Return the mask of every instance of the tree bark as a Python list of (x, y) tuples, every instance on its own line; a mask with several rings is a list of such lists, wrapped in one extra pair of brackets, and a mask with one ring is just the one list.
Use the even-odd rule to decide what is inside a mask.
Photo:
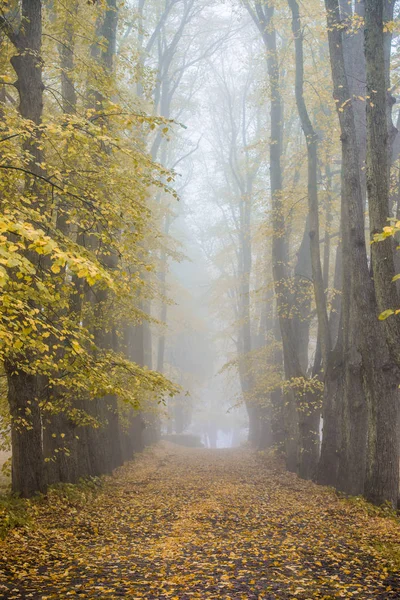
[[(76, 483), (80, 477), (90, 475), (87, 466), (88, 462), (85, 458), (83, 449), (81, 445), (83, 440), (78, 434), (78, 426), (68, 417), (69, 405), (63, 404), (62, 392), (55, 385), (49, 392), (49, 399), (56, 409), (42, 416), (43, 424), (43, 448), (46, 464), (46, 471), (48, 483), (64, 482), (69, 483)], [(73, 78), (75, 43), (74, 20), (78, 18), (78, 0), (74, 0), (62, 23), (64, 34), (58, 46), (61, 75), (62, 110), (65, 115), (75, 115), (77, 108), (77, 95)], [(57, 206), (56, 228), (63, 236), (67, 237), (71, 234), (68, 215), (59, 202)], [(76, 403), (73, 407), (83, 409), (82, 402)], [(64, 351), (61, 347), (58, 352), (60, 359)], [(59, 15), (54, 13), (50, 16), (56, 20)], [(75, 298), (69, 308), (73, 312)], [(66, 277), (66, 268), (60, 270)]]
[[(278, 58), (276, 31), (273, 25), (274, 8), (268, 1), (256, 2), (253, 10), (249, 2), (244, 3), (260, 32), (267, 52), (267, 68), (270, 87), (270, 118), (271, 126), (270, 149), (270, 175), (273, 235), (272, 242), (272, 270), (283, 349), (283, 354), (286, 379), (302, 375), (301, 370), (293, 342), (294, 338), (291, 321), (286, 313), (288, 304), (288, 251), (282, 194), (283, 190), (283, 178), (281, 161), (282, 155), (283, 125), (283, 102), (281, 93), (280, 72)], [(285, 443), (286, 465), (288, 469), (295, 472), (298, 467), (298, 439), (297, 416), (295, 401), (293, 394), (289, 392), (286, 397), (284, 413), (285, 423)]]
[[(93, 451), (97, 456), (95, 469), (97, 475), (98, 470), (108, 473), (122, 464), (122, 455), (119, 435), (120, 431), (118, 420), (118, 402), (116, 396), (109, 395), (92, 401), (95, 414), (100, 416), (103, 425), (89, 434), (93, 441)], [(118, 19), (117, 0), (107, 0), (105, 12), (99, 33), (106, 41), (106, 46), (102, 46), (101, 53), (96, 46), (94, 54), (107, 77), (111, 78), (115, 69), (114, 62), (116, 51), (116, 42)], [(109, 294), (108, 290), (99, 289), (97, 293), (94, 308), (98, 322), (103, 325), (94, 332), (95, 342), (98, 347), (104, 349), (117, 350), (118, 341), (112, 317), (108, 313)], [(115, 250), (98, 248), (102, 261), (112, 272), (118, 267), (118, 258)], [(105, 98), (97, 91), (94, 94), (96, 110), (100, 110)]]
[(308, 204), (309, 228), (312, 275), (318, 322), (318, 334), (321, 346), (323, 369), (327, 362), (327, 357), (331, 347), (331, 340), (326, 301), (325, 289), (321, 264), (319, 222), (318, 187), (317, 179), (318, 165), (317, 161), (318, 145), (318, 139), (310, 118), (304, 98), (304, 63), (303, 38), (299, 9), (297, 0), (288, 0), (292, 15), (292, 27), (295, 43), (296, 80), (295, 89), (297, 107), (307, 145), (308, 165)]
[[(385, 56), (384, 13), (384, 0), (365, 0), (365, 50), (367, 69), (367, 177), (368, 202), (371, 228), (371, 235), (380, 232), (386, 226), (389, 215), (390, 185), (390, 165), (391, 143), (389, 130), (388, 85), (388, 74), (390, 66)], [(391, 394), (377, 396), (369, 395), (369, 423), (366, 495), (371, 501), (379, 503), (388, 499), (396, 506), (399, 483), (398, 388), (398, 372), (389, 356), (386, 366), (388, 380), (392, 381), (393, 389)], [(395, 274), (392, 241), (389, 239), (372, 245), (372, 265), (376, 297), (379, 312), (396, 306), (398, 301), (396, 288), (392, 281)], [(400, 365), (399, 337), (400, 331), (398, 317), (394, 316), (384, 322), (386, 338), (390, 348), (392, 357)], [(374, 372), (365, 372), (365, 378), (369, 387), (376, 387)]]
[[(41, 420), (38, 395), (39, 389), (37, 376), (29, 372), (28, 368), (18, 366), (19, 358), (24, 363), (29, 361), (29, 356), (22, 357), (9, 357), (5, 364), (8, 383), (8, 395), (11, 417), (12, 457), (12, 488), (14, 492), (26, 497), (32, 496), (37, 491), (43, 492), (46, 488), (41, 435)], [(42, 30), (42, 4), (40, 0), (22, 0), (21, 11), (21, 25), (18, 33), (7, 28), (7, 33), (17, 52), (11, 59), (11, 63), (17, 75), (16, 87), (19, 97), (19, 111), (22, 117), (31, 121), (37, 126), (41, 125), (43, 106), (43, 90), (41, 52)], [(23, 148), (30, 156), (29, 169), (36, 174), (42, 174), (43, 153), (40, 142), (40, 130), (35, 129), (31, 138), (24, 142)], [(37, 198), (34, 202), (36, 210), (43, 211), (44, 203), (36, 183), (27, 178), (25, 182), (26, 194), (32, 193)], [(38, 256), (31, 252), (28, 257), (34, 265), (38, 264)]]
[[(366, 449), (365, 433), (360, 426), (360, 411), (365, 412), (367, 402), (370, 417), (368, 427), (370, 441), (377, 434), (377, 445), (385, 443), (376, 427), (381, 421), (375, 422), (373, 417), (382, 397), (389, 406), (397, 400), (397, 376), (393, 369), (382, 329), (377, 318), (377, 307), (374, 288), (368, 270), (364, 232), (362, 188), (354, 113), (345, 68), (342, 34), (338, 0), (325, 0), (327, 12), (328, 35), (334, 91), (341, 131), (342, 151), (342, 188), (343, 266), (345, 288), (343, 289), (345, 378), (343, 391), (344, 407), (342, 425), (343, 440), (339, 464), (338, 485), (345, 491), (352, 494), (363, 492), (362, 481), (365, 477), (364, 468)], [(398, 490), (387, 486), (382, 479), (372, 498), (376, 503), (387, 500), (396, 503)], [(379, 466), (384, 471), (388, 468), (382, 461)], [(363, 389), (359, 384), (359, 372), (362, 376)], [(371, 459), (369, 443), (369, 465)]]

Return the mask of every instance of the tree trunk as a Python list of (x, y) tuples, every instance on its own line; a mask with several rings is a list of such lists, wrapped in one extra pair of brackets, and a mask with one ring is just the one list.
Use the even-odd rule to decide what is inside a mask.
[(316, 477), (316, 481), (323, 485), (336, 486), (337, 482), (339, 454), (339, 449), (341, 444), (340, 431), (340, 411), (342, 404), (341, 400), (343, 392), (343, 352), (341, 347), (338, 343), (328, 356), (327, 365), (324, 382), (324, 392), (322, 416), (323, 422), (323, 433), (321, 445), (321, 450)]
[[(390, 66), (385, 59), (385, 38), (383, 28), (384, 0), (365, 0), (365, 49), (367, 69), (367, 91), (369, 99), (367, 105), (367, 184), (371, 234), (378, 233), (386, 226), (389, 213), (390, 185), (390, 165), (391, 143), (388, 126), (388, 75)], [(392, 392), (384, 396), (382, 392), (378, 395), (368, 394), (369, 417), (368, 456), (366, 487), (366, 497), (377, 504), (389, 499), (396, 507), (399, 486), (398, 389), (399, 373), (389, 355), (385, 366), (387, 382), (392, 384)], [(392, 241), (389, 239), (372, 245), (372, 266), (378, 310), (382, 312), (386, 309), (396, 307), (398, 301), (396, 287), (392, 282), (395, 273), (392, 246)], [(399, 337), (400, 331), (398, 316), (386, 319), (384, 329), (393, 359), (400, 365)], [(365, 371), (364, 376), (368, 389), (377, 389), (379, 383), (373, 371)]]
[[(287, 371), (289, 378), (299, 378), (307, 379), (309, 366), (309, 343), (311, 316), (310, 312), (311, 306), (311, 293), (312, 267), (311, 263), (309, 218), (308, 216), (306, 223), (294, 273), (294, 291), (291, 303), (291, 312), (296, 311), (290, 318), (292, 325), (292, 333), (293, 337), (291, 344), (295, 350), (298, 363), (297, 370)], [(297, 410), (298, 432), (298, 457), (297, 472), (302, 478), (309, 479), (315, 476), (319, 453), (319, 436), (320, 414), (319, 401), (316, 393), (310, 390), (305, 395), (295, 389), (292, 393)]]
[[(81, 476), (89, 475), (85, 458), (80, 451), (80, 438), (77, 425), (68, 416), (69, 406), (63, 406), (62, 391), (55, 386), (52, 390), (51, 404), (56, 407), (58, 402), (59, 407), (49, 413), (43, 415), (43, 448), (46, 464), (46, 470), (48, 483), (64, 482), (69, 483), (76, 483)], [(77, 96), (73, 79), (75, 42), (74, 25), (74, 19), (78, 18), (78, 2), (75, 0), (67, 14), (63, 23), (64, 35), (58, 46), (61, 74), (62, 109), (65, 115), (76, 115), (77, 103)], [(66, 237), (71, 234), (68, 215), (62, 207), (57, 206), (56, 230)], [(82, 403), (75, 403), (74, 408), (83, 409)], [(58, 352), (60, 359), (64, 350), (60, 348)], [(66, 268), (60, 270), (66, 277)], [(54, 18), (57, 19), (57, 14), (53, 14)], [(69, 306), (72, 312), (74, 306)]]
[(12, 491), (24, 497), (30, 497), (37, 492), (44, 492), (46, 488), (41, 437), (41, 421), (40, 412), (37, 400), (37, 376), (17, 371), (14, 366), (6, 361), (6, 366), (8, 385), (8, 397), (11, 419), (12, 469)]
[(318, 322), (318, 336), (321, 344), (322, 366), (325, 367), (328, 354), (331, 348), (331, 340), (326, 301), (325, 289), (321, 264), (320, 249), (319, 218), (318, 191), (317, 177), (318, 165), (317, 161), (318, 143), (317, 135), (311, 122), (304, 98), (304, 67), (303, 36), (297, 0), (288, 0), (289, 5), (292, 12), (292, 28), (295, 39), (296, 84), (295, 89), (297, 107), (307, 145), (308, 165), (308, 207), (310, 244), (312, 275)]
[[(273, 440), (273, 444), (277, 447), (279, 453), (283, 455), (285, 450), (285, 436), (284, 411), (284, 403), (285, 401), (282, 386), (272, 391), (270, 396), (271, 406), (271, 424)], [(274, 316), (273, 329), (274, 341), (276, 345), (273, 355), (273, 365), (276, 370), (283, 375), (283, 354), (281, 344), (281, 339), (279, 322), (276, 315)]]
[[(365, 0), (356, 0), (352, 3), (347, 0), (340, 0), (340, 6), (342, 29), (343, 51), (348, 85), (353, 107), (358, 151), (358, 161), (359, 167), (362, 198), (364, 210), (366, 205), (366, 175), (365, 171), (366, 153), (366, 123), (365, 104), (364, 99), (366, 95), (366, 70), (364, 50), (364, 28), (362, 22), (364, 18), (365, 8)], [(359, 25), (355, 31), (353, 19), (357, 19), (356, 21)]]
[[(16, 361), (12, 356), (5, 362), (8, 384), (8, 397), (11, 415), (12, 461), (12, 490), (27, 498), (38, 491), (46, 490), (41, 435), (41, 422), (38, 393), (38, 381), (36, 376), (17, 364), (29, 363), (29, 356), (24, 356)], [(42, 4), (40, 0), (22, 0), (21, 28), (18, 32), (8, 31), (9, 36), (17, 51), (16, 55), (11, 58), (11, 63), (17, 75), (17, 81), (15, 85), (19, 95), (19, 111), (22, 117), (31, 121), (38, 127), (41, 123), (43, 107), (43, 95), (42, 66), (40, 57), (42, 32)], [(31, 138), (24, 142), (23, 149), (31, 155), (28, 168), (34, 173), (40, 175), (42, 171), (40, 166), (43, 162), (43, 155), (40, 144), (40, 131), (36, 128)], [(35, 181), (27, 178), (25, 184), (26, 194), (33, 193), (35, 208), (43, 211), (43, 205), (40, 201), (40, 190)], [(38, 265), (38, 256), (31, 252), (28, 257), (34, 265)]]
[[(393, 369), (381, 326), (377, 319), (377, 307), (374, 288), (369, 274), (364, 235), (362, 190), (354, 113), (346, 75), (338, 0), (325, 0), (327, 12), (328, 34), (335, 97), (341, 130), (342, 150), (342, 199), (343, 253), (344, 290), (343, 301), (345, 335), (344, 354), (346, 361), (345, 369), (343, 439), (338, 481), (345, 484), (341, 488), (350, 493), (362, 493), (349, 478), (358, 476), (364, 469), (365, 443), (359, 423), (359, 411), (365, 411), (367, 399), (369, 410), (369, 437), (368, 470), (371, 474), (371, 447), (379, 448), (386, 444), (378, 427), (382, 425), (382, 420), (379, 416), (382, 404), (381, 398), (385, 398), (385, 404), (390, 407), (397, 402), (397, 378)], [(398, 489), (387, 485), (382, 477), (369, 498), (376, 502), (387, 500), (393, 503), (397, 502)], [(379, 467), (387, 474), (388, 463), (380, 462)], [(359, 383), (359, 371), (362, 375), (364, 398)], [(374, 455), (375, 459), (383, 459), (383, 453)], [(372, 466), (376, 472), (376, 463)]]
[[(118, 420), (118, 402), (115, 396), (111, 395), (91, 401), (91, 410), (100, 417), (101, 427), (87, 432), (93, 446), (91, 453), (92, 467), (97, 475), (101, 472), (109, 473), (115, 468), (122, 464), (122, 455), (119, 435), (120, 431)], [(107, 41), (106, 45), (99, 50), (98, 45), (94, 46), (92, 53), (98, 61), (106, 76), (110, 78), (113, 74), (116, 49), (116, 40), (118, 19), (117, 0), (107, 0), (103, 21), (99, 29), (99, 34)], [(101, 328), (94, 331), (95, 343), (100, 349), (117, 350), (118, 341), (112, 317), (109, 313), (110, 309), (108, 305), (109, 295), (108, 290), (98, 289), (93, 303), (97, 322), (101, 324)], [(118, 266), (118, 258), (115, 250), (98, 248), (102, 262), (113, 272)], [(100, 92), (96, 91), (93, 94), (96, 110), (100, 110), (104, 99)]]
[[(288, 296), (288, 252), (282, 195), (283, 187), (283, 177), (281, 161), (282, 155), (283, 125), (283, 103), (281, 93), (280, 73), (277, 46), (276, 33), (273, 23), (274, 7), (264, 0), (260, 3), (256, 3), (254, 11), (248, 2), (245, 3), (248, 10), (260, 32), (267, 52), (267, 68), (270, 87), (270, 119), (271, 125), (270, 150), (270, 176), (273, 230), (272, 249), (272, 269), (278, 316), (282, 341), (285, 376), (288, 379), (302, 374), (293, 343), (294, 339), (291, 320), (287, 318), (287, 307), (290, 303)], [(298, 464), (298, 440), (297, 413), (294, 395), (288, 392), (284, 402), (285, 436), (285, 451), (287, 468), (292, 471), (296, 471)]]

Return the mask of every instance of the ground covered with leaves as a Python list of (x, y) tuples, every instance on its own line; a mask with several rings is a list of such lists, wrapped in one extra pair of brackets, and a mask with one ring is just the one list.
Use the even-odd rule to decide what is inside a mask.
[(284, 470), (275, 458), (242, 450), (182, 449), (165, 444), (146, 452), (106, 480), (102, 486), (68, 487), (50, 491), (46, 498), (28, 503), (28, 522), (9, 531), (0, 548), (0, 599), (131, 598), (188, 600), (209, 598), (238, 600), (367, 598), (384, 600), (400, 597), (400, 570), (395, 566), (399, 564), (400, 522), (391, 515), (385, 515), (362, 501), (341, 499), (332, 491), (301, 480)]

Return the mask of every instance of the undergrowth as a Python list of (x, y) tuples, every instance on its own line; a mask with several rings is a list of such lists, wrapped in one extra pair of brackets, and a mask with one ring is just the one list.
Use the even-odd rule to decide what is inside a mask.
[(37, 494), (33, 499), (26, 499), (20, 498), (10, 493), (0, 496), (0, 539), (4, 539), (11, 530), (20, 527), (29, 527), (32, 523), (33, 518), (47, 508), (52, 508), (56, 506), (64, 505), (66, 509), (72, 507), (76, 509), (84, 508), (94, 497), (102, 486), (103, 481), (102, 478), (95, 477), (83, 480), (77, 484), (58, 484), (50, 486), (46, 494)]

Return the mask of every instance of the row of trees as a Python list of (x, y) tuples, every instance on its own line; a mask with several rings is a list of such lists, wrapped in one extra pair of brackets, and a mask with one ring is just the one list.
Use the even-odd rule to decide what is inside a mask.
[(363, 494), (372, 502), (397, 504), (399, 482), (398, 421), (399, 382), (396, 252), (398, 201), (398, 137), (392, 119), (397, 73), (396, 2), (389, 0), (326, 1), (324, 11), (318, 2), (305, 4), (296, 0), (242, 0), (242, 33), (236, 37), (236, 60), (217, 64), (209, 121), (209, 143), (216, 167), (208, 180), (213, 203), (213, 235), (202, 235), (202, 246), (215, 275), (214, 294), (226, 302), (217, 301), (216, 312), (225, 324), (227, 337), (232, 341), (229, 367), (237, 369), (248, 414), (250, 442), (261, 447), (279, 445), (289, 470), (352, 494)]
[[(80, 477), (107, 474), (160, 435), (157, 413), (159, 403), (180, 390), (163, 376), (163, 336), (161, 329), (156, 372), (152, 369), (151, 306), (163, 306), (162, 320), (166, 318), (165, 277), (167, 257), (176, 254), (166, 237), (172, 212), (168, 205), (177, 201), (172, 172), (160, 164), (173, 168), (184, 152), (167, 160), (167, 137), (171, 134), (171, 103), (187, 67), (179, 61), (182, 33), (203, 6), (184, 1), (126, 3), (123, 8), (114, 0), (67, 3), (23, 0), (2, 3), (0, 12), (1, 40), (0, 58), (2, 68), (0, 109), (1, 127), (0, 167), (1, 171), (1, 357), (4, 368), (2, 419), (3, 440), (11, 430), (13, 491), (27, 497), (55, 482), (76, 482)], [(202, 60), (196, 48), (188, 69)]]
[(285, 120), (277, 38), (277, 15), (271, 3), (245, 3), (266, 47), (271, 106), (270, 172), (273, 239), (272, 244), (273, 278), (277, 298), (276, 309), (282, 343), (285, 376), (289, 381), (316, 376), (324, 381), (322, 447), (318, 456), (319, 411), (315, 406), (313, 394), (298, 394), (294, 387), (289, 397), (285, 435), (286, 457), (289, 468), (307, 477), (316, 477), (319, 482), (332, 485), (351, 494), (364, 494), (370, 501), (397, 503), (399, 482), (398, 429), (398, 322), (395, 316), (379, 321), (378, 316), (399, 303), (395, 283), (394, 246), (390, 237), (372, 244), (370, 265), (366, 245), (364, 210), (367, 204), (371, 237), (382, 232), (393, 215), (390, 200), (390, 164), (395, 131), (391, 119), (391, 109), (395, 101), (390, 92), (391, 25), (393, 21), (394, 1), (368, 0), (351, 5), (334, 0), (326, 0), (327, 32), (334, 101), (336, 105), (341, 143), (341, 208), (340, 247), (336, 260), (342, 262), (340, 323), (337, 335), (330, 329), (320, 250), (318, 187), (318, 135), (312, 113), (313, 106), (305, 93), (304, 60), (304, 21), (297, 0), (289, 0), (288, 5), (291, 14), (295, 59), (295, 95), (298, 114), (307, 145), (307, 164), (308, 230), (313, 293), (317, 317), (317, 353), (311, 373), (305, 371), (297, 350), (296, 328), (286, 309), (291, 303), (288, 264), (287, 228), (282, 201), (283, 183), (282, 161)]
[[(324, 11), (316, 0), (306, 6), (297, 0), (243, 0), (228, 8), (215, 0), (115, 1), (10, 0), (1, 4), (0, 158), (1, 182), (0, 282), (2, 297), (0, 316), (1, 361), (4, 366), (1, 424), (5, 434), (11, 429), (13, 490), (27, 497), (51, 483), (109, 472), (161, 432), (157, 404), (180, 390), (170, 380), (201, 387), (214, 369), (207, 329), (222, 329), (217, 349), (229, 351), (228, 369), (236, 369), (249, 421), (249, 441), (258, 447), (279, 446), (291, 471), (375, 502), (398, 502), (398, 402), (399, 368), (395, 242), (399, 201), (397, 169), (400, 144), (392, 119), (397, 63), (394, 0), (326, 0)], [(184, 255), (170, 234), (188, 238), (195, 231), (189, 254), (203, 251), (214, 284), (210, 295), (216, 321), (212, 328), (203, 323), (210, 317), (179, 279), (186, 269), (169, 273), (169, 264)], [(168, 407), (177, 430), (190, 423), (192, 407), (183, 394)], [(175, 310), (167, 297), (170, 293), (181, 306)]]
[[(184, 258), (182, 246), (171, 237), (187, 237), (184, 218), (187, 204), (176, 199), (184, 197), (191, 175), (193, 157), (199, 146), (199, 137), (182, 126), (196, 109), (196, 96), (207, 75), (207, 64), (233, 33), (223, 19), (212, 17), (216, 0), (130, 0), (122, 4), (116, 0), (34, 1), (1, 2), (0, 23), (1, 96), (0, 101), (1, 137), (0, 157), (2, 204), (0, 276), (3, 302), (1, 312), (1, 359), (4, 366), (0, 419), (2, 446), (12, 445), (12, 490), (27, 497), (55, 482), (76, 482), (80, 478), (108, 473), (161, 434), (161, 415), (167, 416), (166, 430), (181, 430), (191, 422), (193, 400), (213, 369), (207, 327), (198, 311), (199, 301), (179, 280), (185, 267), (169, 275), (169, 265)], [(200, 359), (205, 347), (211, 359), (206, 363)], [(192, 400), (184, 393), (191, 388)]]

